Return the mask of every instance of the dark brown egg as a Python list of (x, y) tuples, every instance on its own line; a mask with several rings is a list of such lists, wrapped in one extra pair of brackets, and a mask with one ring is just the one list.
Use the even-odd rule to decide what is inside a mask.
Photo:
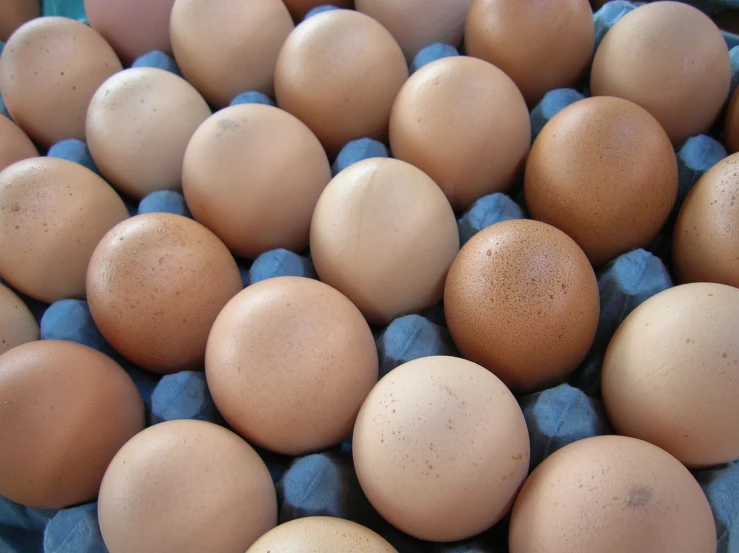
[(7, 41), (13, 32), (24, 23), (40, 15), (40, 2), (37, 0), (4, 0), (0, 5), (0, 41)]
[[(307, 12), (314, 8), (321, 6), (326, 5), (326, 0), (283, 0), (293, 18), (298, 23), (302, 21)], [(353, 0), (331, 0), (331, 5), (343, 9), (351, 9), (353, 6)]]
[(6, 117), (0, 117), (0, 171), (18, 161), (39, 156), (38, 152), (35, 146), (28, 137), (13, 121)]
[(724, 144), (730, 154), (733, 153), (739, 152), (739, 93), (735, 91), (729, 102), (724, 125)]

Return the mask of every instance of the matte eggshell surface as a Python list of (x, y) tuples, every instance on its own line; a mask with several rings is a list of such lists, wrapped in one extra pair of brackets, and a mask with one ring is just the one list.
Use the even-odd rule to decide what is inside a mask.
[(507, 513), (520, 486), (526, 477), (529, 466), (529, 437), (523, 414), (513, 395), (499, 379), (479, 365), (454, 357), (435, 356), (414, 360), (394, 369), (375, 386), (360, 410), (353, 434), (353, 458), (360, 484), (370, 502), (387, 521), (404, 532), (421, 539), (448, 542), (471, 537), (489, 528)]
[(7, 286), (0, 284), (0, 354), (22, 344), (39, 339), (39, 326), (30, 310), (22, 300)]
[(144, 427), (144, 407), (134, 382), (118, 364), (98, 351), (74, 342), (43, 340), (20, 345), (0, 356), (0, 438), (3, 446), (0, 450), (0, 494), (11, 501), (36, 508), (57, 509), (95, 500), (106, 468), (120, 447)]
[(598, 436), (577, 441), (555, 452), (534, 470), (524, 485), (515, 503), (510, 524), (509, 537), (509, 553), (565, 553), (593, 551), (600, 553), (716, 553), (716, 528), (710, 506), (698, 483), (687, 469), (665, 451), (643, 441), (619, 436)]
[(674, 287), (652, 297), (635, 309), (623, 322), (611, 340), (603, 363), (602, 388), (604, 404), (609, 418), (617, 432), (654, 443), (672, 454), (689, 467), (704, 467), (739, 460), (739, 404), (736, 400), (739, 388), (739, 289), (721, 284), (694, 283)]
[(19, 161), (33, 157), (37, 157), (39, 154), (35, 146), (28, 137), (13, 121), (6, 117), (0, 117), (0, 171), (12, 164)]
[(646, 111), (635, 104), (618, 98), (595, 97), (576, 102), (561, 111), (545, 125), (532, 146), (525, 170), (525, 200), (532, 217), (557, 227), (573, 238), (585, 252), (593, 265), (599, 266), (623, 253), (649, 244), (662, 228), (674, 204), (677, 194), (677, 161), (669, 139), (656, 120)]
[(275, 489), (266, 466), (252, 447), (231, 431), (211, 423), (193, 420), (178, 420), (160, 423), (141, 432), (124, 445), (112, 461), (103, 479), (98, 504), (98, 514), (102, 536), (109, 553), (153, 552), (160, 553), (237, 553), (246, 551), (256, 539), (275, 526), (277, 518), (277, 503)]
[(4, 0), (0, 5), (0, 41), (7, 41), (13, 32), (24, 23), (40, 15), (40, 2), (37, 0)]

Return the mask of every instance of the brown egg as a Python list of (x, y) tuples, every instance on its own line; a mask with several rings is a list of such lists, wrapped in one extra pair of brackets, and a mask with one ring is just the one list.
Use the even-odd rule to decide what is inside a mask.
[(735, 153), (739, 151), (739, 94), (735, 91), (730, 100), (726, 114), (724, 126), (724, 144), (730, 154)]
[(509, 531), (509, 553), (566, 553), (585, 551), (604, 553), (716, 553), (716, 529), (709, 504), (698, 483), (684, 466), (663, 450), (640, 440), (617, 436), (598, 436), (577, 441), (555, 452), (536, 468), (523, 486), (514, 506)]
[(135, 434), (144, 428), (144, 405), (133, 381), (116, 362), (94, 349), (73, 342), (46, 340), (20, 345), (0, 356), (0, 438), (3, 445), (0, 454), (0, 494), (12, 501), (35, 508), (56, 509), (95, 500), (106, 468), (120, 447)]
[(621, 254), (640, 247), (646, 247), (656, 236), (666, 221), (677, 196), (677, 161), (668, 137), (655, 119), (637, 105), (622, 99), (601, 97), (582, 100), (571, 105), (561, 111), (545, 125), (532, 146), (525, 170), (525, 200), (532, 217), (558, 227), (574, 239), (585, 252), (593, 265), (599, 266)]
[(35, 299), (48, 303), (67, 298), (84, 296), (86, 271), (92, 252), (105, 233), (129, 216), (123, 201), (109, 185), (95, 173), (80, 165), (67, 160), (43, 157), (27, 159), (14, 164), (0, 172), (0, 276), (17, 290)]
[(138, 57), (153, 50), (158, 50), (168, 53), (172, 53), (169, 33), (170, 15), (175, 0), (84, 0), (84, 9), (91, 26), (105, 38), (124, 62), (128, 65)]
[(176, 59), (185, 78), (196, 87), (210, 103), (218, 107), (226, 106), (238, 94), (245, 91), (256, 90), (272, 96), (275, 65), (280, 48), (294, 27), (290, 14), (281, 0), (212, 0), (205, 2), (198, 0), (176, 0), (171, 15), (171, 42)]
[(105, 473), (98, 502), (98, 515), (103, 539), (109, 553), (125, 553), (149, 551), (158, 553), (243, 552), (259, 537), (275, 526), (277, 519), (277, 503), (275, 490), (267, 467), (252, 447), (232, 432), (215, 424), (196, 420), (177, 420), (164, 422), (148, 428), (134, 437), (121, 448)]
[(466, 14), (472, 0), (405, 0), (401, 2), (394, 0), (356, 0), (357, 10), (374, 18), (389, 30), (401, 47), (409, 64), (421, 49), (429, 45), (439, 42), (457, 47), (462, 39)]
[(108, 43), (95, 31), (83, 23), (64, 17), (43, 17), (28, 22), (18, 29), (8, 41), (0, 59), (0, 89), (7, 108), (14, 121), (34, 140), (47, 147), (61, 140), (70, 138), (85, 139), (85, 119), (89, 102), (98, 87), (109, 77), (122, 69), (121, 63)]
[(40, 15), (40, 2), (37, 0), (4, 0), (0, 5), (0, 41), (7, 41), (13, 32), (24, 23)]
[(312, 279), (297, 277), (280, 277), (265, 280), (248, 287), (229, 302), (217, 318), (208, 340), (205, 363), (209, 389), (220, 412), (233, 428), (252, 443), (279, 453), (296, 455), (328, 448), (350, 434), (359, 408), (378, 378), (378, 359), (372, 332), (359, 311), (344, 295), (327, 285)]
[(285, 553), (398, 553), (384, 538), (367, 528), (348, 520), (326, 516), (312, 516), (292, 520), (276, 527), (268, 532), (258, 540), (248, 549), (246, 553), (270, 553), (274, 551)]
[(338, 174), (328, 185), (318, 201), (311, 224), (310, 243), (313, 263), (321, 280), (342, 292), (356, 305), (371, 323), (387, 324), (400, 315), (419, 312), (436, 304), (441, 298), (448, 269), (459, 249), (458, 227), (451, 207), (436, 183), (420, 170), (400, 160), (375, 158), (356, 163)]
[[(314, 8), (321, 6), (326, 5), (326, 0), (284, 0), (285, 4), (296, 22), (302, 21), (307, 12)], [(343, 9), (351, 9), (354, 3), (353, 0), (331, 0), (331, 5)]]
[(692, 283), (671, 288), (652, 297), (635, 309), (623, 322), (609, 344), (603, 365), (602, 380), (603, 400), (610, 420), (618, 433), (649, 441), (669, 452), (690, 468), (698, 468), (726, 463), (739, 459), (739, 405), (735, 399), (739, 394), (739, 344), (736, 338), (739, 331), (739, 289), (721, 284), (707, 283)]
[(432, 62), (415, 72), (402, 88), (395, 101), (390, 120), (390, 144), (394, 157), (408, 162), (424, 171), (440, 186), (455, 209), (462, 210), (486, 194), (508, 191), (522, 171), (531, 143), (531, 127), (528, 110), (521, 94), (511, 79), (496, 67), (478, 59), (460, 56), (445, 58)]
[(36, 320), (27, 306), (11, 289), (4, 285), (0, 284), (0, 354), (22, 344), (39, 339), (39, 327)]
[(594, 36), (593, 13), (588, 0), (561, 0), (554, 2), (547, 0), (473, 0), (467, 15), (465, 30), (465, 48), (468, 55), (483, 59), (498, 67), (513, 79), (529, 105), (534, 106), (549, 90), (570, 87), (576, 84), (590, 63), (593, 54)]
[(39, 154), (35, 146), (23, 131), (12, 121), (6, 117), (0, 117), (0, 171), (6, 168), (16, 162), (33, 157), (37, 157)]
[(363, 137), (385, 140), (393, 101), (408, 75), (408, 69), (402, 51), (388, 30), (368, 16), (349, 10), (333, 10), (316, 15), (303, 22), (290, 34), (279, 54), (275, 71), (275, 95), (279, 106), (302, 120), (317, 136), (332, 157), (348, 142)]
[(153, 213), (133, 217), (110, 230), (102, 239), (92, 255), (87, 277), (87, 295), (91, 313), (101, 333), (118, 352), (140, 366), (159, 373), (172, 373), (182, 370), (202, 368), (208, 334), (220, 310), (242, 287), (239, 270), (233, 258), (223, 243), (209, 230), (189, 218), (166, 213)]
[(185, 154), (182, 186), (188, 206), (196, 219), (217, 234), (234, 254), (252, 259), (266, 251), (279, 248), (300, 251), (308, 246), (310, 221), (319, 196), (331, 178), (331, 169), (326, 155), (319, 141), (306, 125), (289, 113), (274, 107), (256, 104), (243, 104), (222, 109), (205, 122), (194, 134)]
[(433, 356), (411, 361), (393, 370), (376, 385), (362, 406), (353, 432), (353, 456), (359, 482), (368, 499), (381, 515), (395, 527), (419, 539), (446, 542), (471, 537), (494, 525), (508, 512), (529, 468), (529, 438), (525, 420), (516, 399), (499, 379), (479, 365), (455, 357)]
[(168, 71), (152, 68), (131, 68), (118, 73), (103, 83), (90, 102), (86, 123), (88, 146), (97, 166), (111, 183), (129, 196), (139, 199), (156, 190), (176, 190), (181, 187), (182, 167), (185, 151), (194, 132), (211, 114), (210, 108), (194, 87), (180, 77)]
[(447, 324), (455, 344), (464, 357), (489, 369), (514, 391), (525, 392), (550, 386), (562, 380), (576, 369), (587, 353), (594, 339), (600, 312), (599, 291), (596, 277), (585, 255), (573, 240), (552, 226), (533, 220), (515, 220), (494, 224), (475, 235), (462, 249), (449, 270), (444, 293), (444, 305)]
[(590, 83), (592, 96), (615, 96), (635, 102), (652, 114), (663, 127), (674, 144), (679, 144), (689, 137), (705, 132), (715, 121), (729, 93), (731, 68), (727, 45), (719, 29), (709, 17), (697, 9), (682, 2), (660, 1), (638, 7), (619, 20), (605, 36), (594, 57)]

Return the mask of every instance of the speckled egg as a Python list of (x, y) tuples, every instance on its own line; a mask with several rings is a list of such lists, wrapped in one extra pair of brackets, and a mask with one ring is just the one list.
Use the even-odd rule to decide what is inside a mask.
[(37, 157), (39, 154), (35, 146), (28, 137), (13, 121), (6, 117), (0, 117), (0, 171), (16, 162), (33, 157)]
[(37, 0), (4, 0), (0, 6), (0, 41), (6, 41), (16, 29), (26, 22), (40, 15), (40, 2)]
[(0, 284), (0, 354), (22, 344), (39, 339), (39, 326), (30, 310), (22, 300), (7, 286)]

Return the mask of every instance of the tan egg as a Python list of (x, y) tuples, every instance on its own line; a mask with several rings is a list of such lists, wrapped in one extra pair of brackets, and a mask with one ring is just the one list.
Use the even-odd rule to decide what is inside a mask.
[(268, 532), (258, 540), (248, 549), (246, 553), (270, 553), (275, 550), (284, 553), (397, 553), (395, 549), (383, 538), (370, 529), (348, 520), (325, 516), (311, 516), (292, 520), (278, 526)]
[(275, 490), (267, 467), (252, 447), (232, 432), (215, 424), (196, 420), (177, 420), (164, 422), (148, 428), (134, 437), (120, 449), (105, 473), (98, 502), (98, 514), (102, 536), (109, 553), (125, 553), (149, 551), (160, 553), (243, 552), (258, 538), (275, 526), (277, 519), (277, 503)]
[(57, 509), (95, 500), (106, 468), (120, 447), (135, 434), (144, 428), (144, 405), (133, 381), (116, 362), (96, 350), (74, 342), (43, 340), (20, 345), (0, 356), (0, 439), (4, 445), (0, 452), (0, 494), (11, 501), (36, 508)]
[(28, 22), (18, 29), (8, 41), (0, 59), (0, 89), (7, 108), (14, 121), (35, 141), (46, 147), (67, 138), (85, 139), (85, 119), (89, 102), (97, 89), (107, 78), (122, 69), (121, 63), (108, 43), (95, 31), (83, 23), (64, 17), (42, 17)]
[(434, 305), (441, 299), (447, 272), (459, 249), (458, 227), (451, 207), (436, 183), (418, 169), (400, 160), (375, 158), (356, 163), (338, 174), (328, 185), (318, 201), (311, 225), (310, 244), (313, 263), (321, 280), (342, 292), (356, 305), (371, 323), (387, 324), (399, 315), (419, 312)]
[(335, 156), (346, 143), (355, 139), (367, 137), (382, 141), (387, 138), (388, 123), (393, 102), (408, 74), (407, 64), (399, 46), (387, 29), (366, 15), (351, 10), (334, 10), (318, 14), (301, 23), (289, 36), (280, 52), (275, 70), (275, 94), (278, 105), (304, 122), (317, 136), (330, 156)]
[(724, 125), (724, 135), (723, 140), (729, 154), (739, 152), (739, 94), (735, 91), (730, 100), (726, 114)]
[(7, 286), (0, 284), (0, 354), (22, 344), (39, 339), (39, 326), (30, 310), (22, 300)]
[(726, 42), (716, 24), (699, 10), (682, 2), (661, 1), (640, 6), (624, 16), (606, 34), (595, 55), (591, 71), (590, 88), (593, 96), (615, 96), (635, 102), (652, 114), (663, 127), (674, 144), (680, 144), (687, 138), (707, 131), (716, 119), (729, 93), (731, 74), (731, 66)]
[(494, 224), (475, 235), (462, 249), (449, 270), (444, 295), (445, 317), (452, 337), (462, 356), (487, 368), (515, 392), (526, 392), (551, 386), (561, 381), (576, 369), (587, 353), (594, 339), (600, 313), (599, 290), (593, 269), (582, 251), (572, 239), (552, 226), (533, 220), (515, 220)]
[(226, 106), (235, 96), (244, 91), (255, 90), (271, 96), (273, 92), (275, 65), (280, 48), (294, 27), (290, 14), (281, 0), (212, 0), (206, 3), (199, 0), (176, 0), (172, 10), (170, 27), (172, 48), (179, 66), (186, 79), (196, 87), (210, 103), (218, 107)]
[(530, 452), (528, 431), (524, 417), (514, 396), (499, 379), (479, 365), (455, 357), (433, 356), (411, 361), (393, 370), (376, 385), (362, 406), (353, 433), (353, 458), (359, 481), (366, 496), (378, 512), (395, 527), (417, 538), (439, 542), (455, 541), (476, 535), (494, 525), (509, 511), (518, 490), (528, 473)]
[(23, 131), (12, 121), (6, 117), (0, 117), (0, 171), (6, 168), (16, 162), (33, 157), (37, 157), (39, 154), (35, 146)]
[(462, 41), (465, 19), (471, 0), (405, 0), (401, 2), (394, 0), (355, 0), (357, 10), (374, 18), (389, 30), (401, 47), (409, 64), (422, 48), (439, 42), (457, 47)]
[(508, 191), (522, 172), (531, 142), (531, 127), (528, 110), (521, 94), (509, 77), (489, 63), (473, 58), (460, 56), (445, 58), (432, 62), (415, 72), (402, 88), (395, 101), (391, 115), (389, 128), (390, 144), (394, 157), (408, 162), (424, 171), (440, 186), (455, 209), (462, 210), (486, 194)]
[(91, 26), (105, 38), (125, 63), (129, 66), (137, 57), (154, 50), (158, 50), (168, 53), (172, 51), (169, 37), (170, 17), (174, 0), (84, 0), (84, 9)]
[(275, 452), (292, 455), (321, 450), (337, 443), (350, 434), (359, 408), (378, 378), (378, 358), (371, 330), (359, 311), (343, 294), (316, 280), (298, 277), (280, 277), (265, 280), (248, 287), (229, 302), (217, 318), (208, 340), (205, 363), (209, 389), (219, 411), (233, 428), (251, 442)]
[(594, 43), (594, 26), (592, 10), (588, 0), (560, 0), (553, 2), (546, 0), (473, 0), (467, 15), (465, 30), (465, 48), (468, 55), (483, 59), (503, 70), (517, 85), (529, 105), (533, 106), (550, 90), (575, 86), (592, 59)]
[(739, 288), (739, 152), (720, 161), (704, 174), (688, 195), (680, 211), (673, 234), (673, 268), (680, 282), (715, 282), (729, 285)]
[(39, 301), (50, 303), (64, 298), (83, 297), (85, 293), (85, 277), (92, 252), (105, 233), (129, 216), (123, 201), (109, 185), (95, 173), (80, 165), (66, 160), (42, 157), (32, 158), (15, 163), (0, 173), (0, 276), (17, 290)]
[(311, 217), (320, 194), (331, 179), (331, 171), (328, 159), (319, 141), (306, 125), (289, 113), (274, 107), (255, 104), (243, 104), (222, 109), (206, 121), (195, 133), (187, 148), (183, 169), (183, 190), (189, 209), (197, 220), (216, 233), (233, 252), (242, 257), (254, 258), (266, 251), (279, 248), (300, 251), (308, 246)]
[(210, 108), (194, 87), (180, 77), (164, 70), (152, 68), (131, 68), (118, 73), (103, 83), (90, 102), (86, 123), (88, 147), (96, 164), (106, 178), (116, 187), (131, 197), (139, 199), (156, 190), (176, 190), (181, 188), (182, 166), (186, 148), (194, 132), (211, 114)]
[(205, 227), (186, 217), (165, 213), (152, 213), (133, 217), (110, 230), (102, 239), (92, 255), (87, 277), (87, 297), (93, 319), (106, 340), (121, 354), (138, 365), (158, 373), (168, 373), (202, 368), (208, 334), (220, 310), (242, 287), (239, 270), (233, 258), (221, 241)]
[(4, 0), (0, 6), (0, 41), (6, 41), (16, 29), (26, 22), (32, 19), (40, 16), (40, 2), (37, 0)]
[(644, 302), (625, 319), (611, 340), (604, 359), (602, 377), (602, 395), (609, 419), (618, 433), (649, 441), (669, 452), (690, 468), (697, 468), (722, 464), (739, 459), (739, 404), (735, 401), (739, 391), (739, 343), (736, 338), (739, 328), (739, 289), (721, 284), (707, 283), (693, 283), (675, 287), (662, 292)]
[(648, 245), (657, 235), (665, 223), (677, 196), (677, 161), (669, 139), (656, 120), (646, 111), (635, 104), (618, 98), (599, 97), (578, 101), (561, 111), (545, 125), (532, 146), (525, 170), (525, 200), (532, 217), (557, 227), (573, 238), (585, 252), (593, 265), (599, 266), (621, 254)]
[(585, 551), (606, 553), (716, 553), (716, 529), (709, 504), (699, 485), (690, 472), (673, 457), (661, 449), (643, 441), (619, 436), (598, 436), (577, 441), (555, 452), (535, 469), (524, 485), (513, 508), (509, 533), (509, 553), (567, 553)]
[[(326, 0), (284, 0), (285, 4), (296, 22), (300, 22), (311, 9), (321, 6), (326, 5)], [(353, 8), (354, 0), (331, 0), (330, 5), (343, 9), (349, 9)]]

